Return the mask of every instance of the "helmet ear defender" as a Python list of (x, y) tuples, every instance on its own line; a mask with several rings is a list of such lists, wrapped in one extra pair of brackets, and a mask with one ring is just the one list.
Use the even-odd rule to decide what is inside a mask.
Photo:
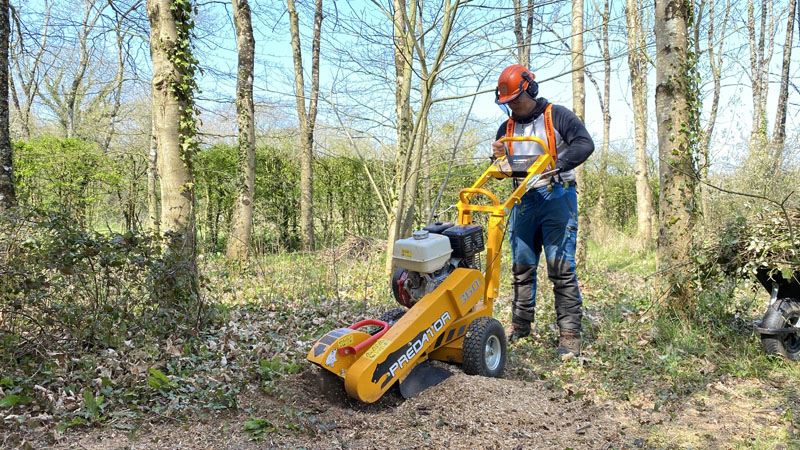
[(538, 95), (538, 83), (535, 82), (533, 77), (526, 71), (521, 74), (524, 81), (528, 81), (528, 86), (526, 89), (527, 94), (533, 99), (536, 99)]

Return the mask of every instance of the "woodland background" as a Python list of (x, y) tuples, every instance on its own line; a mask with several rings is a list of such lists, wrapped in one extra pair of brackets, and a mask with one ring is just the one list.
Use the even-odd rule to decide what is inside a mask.
[[(472, 183), (489, 162), (489, 145), (502, 118), (492, 104), (495, 78), (506, 64), (521, 63), (536, 72), (543, 96), (573, 109), (586, 122), (598, 148), (580, 172), (581, 234), (578, 259), (602, 318), (587, 323), (587, 342), (618, 338), (622, 326), (659, 352), (677, 346), (685, 349), (667, 358), (678, 367), (666, 387), (652, 394), (665, 404), (683, 401), (679, 383), (701, 383), (721, 374), (692, 372), (698, 358), (712, 358), (725, 376), (735, 372), (733, 360), (758, 360), (743, 377), (778, 368), (795, 377), (796, 369), (757, 355), (757, 339), (746, 336), (767, 295), (743, 285), (760, 265), (791, 275), (799, 265), (798, 160), (798, 6), (796, 1), (568, 1), (316, 2), (149, 0), (19, 1), (0, 1), (0, 47), (9, 46), (0, 63), (0, 341), (3, 369), (1, 404), (15, 428), (31, 431), (33, 418), (63, 429), (106, 421), (125, 411), (179, 415), (192, 408), (235, 408), (242, 384), (256, 382), (268, 393), (286, 376), (301, 369), (302, 349), (288, 350), (288, 342), (310, 343), (319, 333), (391, 304), (387, 278), (393, 241), (434, 220), (451, 220), (459, 189)], [(208, 342), (227, 340), (243, 318), (264, 325), (237, 338), (253, 347), (228, 354)], [(597, 360), (618, 359), (618, 352), (597, 350)], [(722, 355), (734, 343), (743, 351)], [(683, 333), (686, 347), (673, 341)]]

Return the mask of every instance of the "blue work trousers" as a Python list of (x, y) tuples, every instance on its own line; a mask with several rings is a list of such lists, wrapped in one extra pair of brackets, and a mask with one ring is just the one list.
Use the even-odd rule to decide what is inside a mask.
[(547, 186), (532, 189), (522, 197), (521, 203), (513, 208), (509, 219), (510, 240), (512, 256), (512, 279), (513, 297), (512, 322), (523, 324), (533, 322), (537, 282), (537, 269), (541, 252), (544, 247), (549, 280), (553, 283), (557, 324), (562, 331), (581, 332), (582, 300), (575, 270), (575, 254), (577, 235), (577, 191), (574, 183), (554, 183)]

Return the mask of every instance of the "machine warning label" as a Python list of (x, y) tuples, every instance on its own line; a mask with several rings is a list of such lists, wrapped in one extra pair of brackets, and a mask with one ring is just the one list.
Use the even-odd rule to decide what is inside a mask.
[(337, 345), (339, 349), (340, 348), (352, 345), (352, 344), (354, 340), (354, 336), (351, 334), (345, 336), (339, 340)]
[(368, 349), (364, 355), (366, 358), (373, 359), (376, 357), (391, 344), (391, 341), (384, 339), (380, 339)]

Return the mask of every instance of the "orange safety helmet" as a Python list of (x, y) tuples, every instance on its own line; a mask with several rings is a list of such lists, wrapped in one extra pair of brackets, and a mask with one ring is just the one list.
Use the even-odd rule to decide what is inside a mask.
[(496, 103), (502, 107), (507, 103), (512, 101), (519, 97), (525, 91), (531, 98), (535, 99), (538, 94), (538, 84), (534, 81), (535, 75), (526, 68), (519, 64), (515, 64), (507, 67), (503, 70), (499, 77), (495, 93), (496, 95)]

